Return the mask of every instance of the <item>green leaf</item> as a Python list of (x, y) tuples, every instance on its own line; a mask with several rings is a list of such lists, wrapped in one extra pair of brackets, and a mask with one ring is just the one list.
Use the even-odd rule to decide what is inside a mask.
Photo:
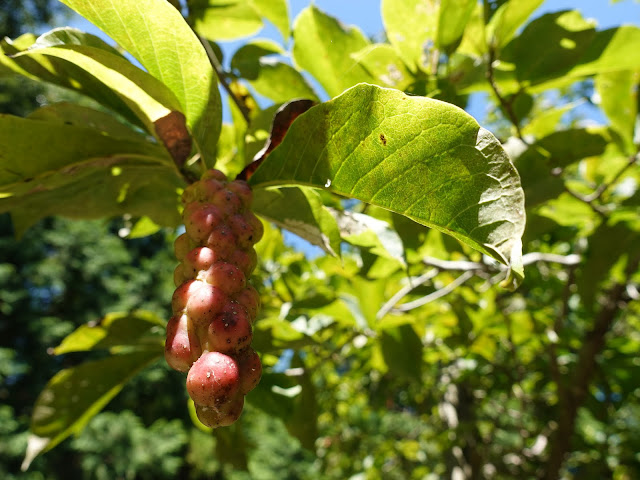
[(387, 44), (374, 44), (368, 46), (357, 52), (350, 55), (361, 67), (365, 69), (371, 78), (370, 82), (379, 86), (395, 88), (399, 90), (406, 90), (415, 80), (413, 75), (403, 62), (394, 48)]
[(57, 123), (0, 115), (0, 129), (4, 134), (0, 138), (0, 211), (11, 211), (18, 235), (40, 219), (50, 215), (64, 215), (74, 218), (97, 218), (127, 213), (137, 216), (147, 215), (158, 225), (177, 226), (181, 221), (177, 208), (178, 200), (177, 190), (184, 187), (184, 182), (163, 148), (151, 143), (111, 137), (93, 129)]
[(222, 116), (218, 80), (202, 45), (182, 16), (170, 3), (164, 0), (93, 0), (89, 2), (82, 0), (63, 0), (64, 3), (96, 25), (136, 58), (148, 72), (171, 89), (179, 101), (200, 152), (205, 159), (215, 154), (215, 147), (220, 133)]
[(53, 104), (44, 106), (35, 111), (28, 116), (29, 119), (76, 126), (81, 127), (87, 127), (113, 137), (142, 141), (146, 140), (145, 134), (141, 131), (135, 130), (119, 121), (113, 115), (95, 109), (72, 103), (63, 102)]
[(282, 36), (285, 43), (287, 42), (291, 34), (289, 18), (289, 10), (287, 0), (252, 0), (251, 2), (254, 7), (259, 13), (263, 17), (270, 21), (278, 29)]
[[(510, 0), (499, 7), (487, 25), (487, 39), (490, 44), (499, 49), (510, 41), (513, 37), (518, 29), (545, 0)], [(536, 50), (541, 53), (544, 50), (538, 50), (537, 46), (540, 40), (545, 40), (539, 37), (533, 45), (536, 45)], [(530, 56), (535, 57), (542, 56), (541, 54), (537, 55), (533, 52), (529, 52)]]
[(386, 222), (364, 214), (346, 211), (342, 212), (334, 211), (337, 219), (341, 235), (343, 239), (353, 245), (369, 248), (372, 253), (378, 256), (386, 257), (398, 261), (401, 265), (405, 265), (403, 243), (396, 231)]
[(559, 122), (565, 114), (583, 103), (582, 101), (579, 101), (560, 106), (559, 107), (546, 109), (534, 116), (528, 124), (521, 129), (522, 135), (532, 135), (537, 138), (541, 138), (551, 134), (557, 130)]
[(402, 378), (411, 379), (420, 378), (422, 367), (422, 342), (411, 325), (407, 324), (388, 329), (382, 331), (380, 337), (380, 348), (385, 362), (390, 372), (396, 376)]
[(318, 420), (319, 408), (317, 398), (317, 391), (310, 374), (309, 369), (305, 368), (304, 360), (297, 354), (292, 363), (292, 368), (301, 368), (303, 373), (298, 379), (301, 390), (300, 394), (293, 398), (293, 408), (287, 418), (285, 424), (289, 433), (299, 440), (302, 446), (307, 449), (314, 452), (316, 439), (318, 438)]
[(584, 158), (601, 155), (604, 151), (611, 138), (606, 129), (599, 128), (571, 129), (553, 133), (541, 139), (520, 155), (515, 162), (520, 173), (528, 210), (550, 199), (555, 198), (564, 190), (564, 180), (557, 174), (552, 176), (552, 172), (560, 172), (564, 168)]
[(84, 363), (76, 367), (62, 370), (52, 378), (37, 399), (31, 420), (29, 444), (23, 464), (24, 471), (38, 454), (50, 450), (70, 435), (79, 432), (124, 386), (137, 373), (159, 357), (162, 352), (155, 351), (142, 351), (108, 357), (103, 359)]
[(125, 153), (157, 157), (157, 161), (171, 165), (171, 161), (164, 149), (149, 142), (108, 136), (90, 128), (21, 118), (8, 115), (0, 115), (0, 131), (4, 132), (0, 137), (0, 186), (30, 180), (49, 171), (54, 171), (89, 158), (114, 155)]
[(138, 118), (118, 95), (106, 85), (80, 67), (61, 59), (54, 57), (47, 57), (34, 53), (29, 55), (15, 56), (21, 52), (26, 51), (36, 40), (30, 36), (23, 36), (12, 43), (6, 39), (0, 42), (0, 62), (12, 71), (37, 81), (43, 81), (79, 92), (95, 100), (106, 107), (120, 114), (129, 121), (138, 126), (145, 127)]
[(382, 0), (381, 9), (383, 22), (388, 39), (391, 44), (398, 52), (400, 56), (412, 71), (422, 70), (427, 63), (430, 54), (435, 46), (438, 34), (439, 4), (436, 0)]
[(128, 313), (110, 313), (98, 323), (82, 325), (73, 332), (65, 337), (59, 346), (53, 350), (56, 355), (73, 352), (105, 349), (109, 350), (115, 347), (135, 347), (149, 349), (157, 349), (161, 355), (164, 341), (165, 322), (152, 312), (140, 310)]
[(265, 146), (266, 142), (269, 140), (274, 117), (282, 105), (278, 104), (269, 107), (256, 113), (256, 115), (252, 118), (245, 135), (245, 156), (244, 163), (248, 164), (253, 160), (257, 153), (261, 151)]
[(350, 56), (367, 46), (369, 42), (363, 33), (355, 26), (345, 27), (334, 18), (321, 11), (313, 5), (304, 9), (295, 20), (293, 31), (294, 42), (293, 47), (293, 59), (298, 66), (306, 70), (314, 76), (322, 86), (330, 97), (334, 97), (359, 82), (368, 80), (369, 76), (362, 66), (358, 65)]
[(314, 107), (296, 119), (283, 141), (266, 159), (249, 181), (255, 188), (276, 185), (296, 184), (325, 188), (334, 193), (367, 202), (404, 215), (417, 222), (444, 232), (506, 264), (518, 265), (520, 254), (520, 240), (524, 225), (524, 202), (518, 174), (498, 141), (465, 112), (455, 106), (428, 98), (407, 96), (397, 91), (363, 84), (352, 88), (336, 99)]
[(340, 233), (335, 218), (323, 204), (320, 195), (312, 189), (306, 188), (272, 188), (264, 189), (256, 188), (254, 192), (254, 211), (263, 218), (298, 235), (313, 244), (318, 246), (331, 255), (336, 256), (340, 255)]
[(99, 37), (89, 33), (70, 27), (63, 27), (61, 28), (56, 28), (39, 36), (36, 40), (34, 44), (28, 48), (33, 49), (46, 48), (48, 47), (74, 45), (92, 47), (101, 49), (118, 56), (123, 56), (117, 49), (107, 43)]
[(255, 40), (244, 45), (235, 53), (231, 61), (231, 67), (238, 72), (240, 77), (246, 79), (257, 92), (277, 103), (281, 103), (298, 98), (304, 98), (318, 100), (317, 96), (311, 87), (300, 73), (289, 65), (274, 58), (270, 58), (269, 55), (283, 53), (279, 45), (267, 40)]
[(640, 252), (639, 232), (631, 230), (627, 224), (621, 222), (615, 225), (603, 224), (589, 237), (589, 248), (583, 268), (579, 272), (576, 283), (583, 304), (590, 313), (598, 307), (597, 295), (605, 283), (613, 281), (612, 270), (615, 265), (622, 260), (624, 262), (637, 256)]
[(144, 125), (149, 133), (155, 134), (155, 125), (157, 121), (167, 116), (173, 111), (180, 111), (181, 107), (173, 92), (151, 75), (136, 67), (123, 57), (98, 48), (79, 45), (68, 45), (46, 48), (36, 48), (37, 42), (32, 48), (17, 55), (31, 55), (35, 54), (59, 58), (74, 64), (93, 76), (115, 92)]
[(637, 70), (640, 66), (640, 28), (629, 25), (597, 32), (578, 64), (566, 74), (571, 77), (578, 77), (619, 70)]
[(439, 11), (437, 46), (441, 47), (447, 47), (457, 42), (463, 35), (465, 28), (471, 17), (478, 3), (476, 0), (441, 0)]
[[(577, 63), (584, 54), (595, 36), (595, 22), (591, 20), (585, 20), (578, 11), (564, 11), (544, 15), (529, 23), (522, 33), (503, 49), (502, 59), (515, 65), (517, 79), (531, 84), (540, 83), (546, 80), (563, 76)], [(534, 54), (531, 50), (533, 44), (536, 50), (545, 54)]]
[(595, 87), (600, 97), (600, 107), (610, 120), (612, 128), (624, 139), (628, 154), (632, 154), (634, 149), (633, 138), (638, 110), (636, 89), (638, 82), (638, 77), (637, 72), (627, 71), (601, 73), (595, 77)]
[(260, 15), (250, 0), (187, 0), (190, 17), (193, 21), (197, 32), (210, 40), (232, 40), (250, 36), (259, 31), (263, 25)]
[(462, 54), (474, 57), (480, 57), (487, 53), (486, 32), (486, 28), (484, 18), (484, 9), (482, 3), (477, 3), (475, 9), (467, 23), (459, 46), (456, 51)]

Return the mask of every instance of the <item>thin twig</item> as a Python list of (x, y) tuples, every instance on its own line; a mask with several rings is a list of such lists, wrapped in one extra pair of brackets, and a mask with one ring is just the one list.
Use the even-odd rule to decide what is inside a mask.
[(444, 287), (432, 293), (414, 301), (397, 306), (394, 310), (404, 312), (417, 308), (445, 296), (474, 276), (474, 271), (466, 271), (460, 275), (460, 276)]
[(221, 84), (227, 93), (236, 105), (247, 123), (251, 121), (249, 110), (244, 102), (239, 99), (232, 90), (226, 76), (221, 64), (214, 51), (206, 38), (196, 33), (206, 52), (210, 62), (218, 77)]
[(433, 268), (421, 276), (411, 279), (407, 285), (403, 287), (386, 302), (379, 310), (376, 315), (376, 319), (381, 319), (406, 295), (416, 288), (422, 285), (439, 274), (440, 272), (438, 268)]
[(435, 267), (441, 270), (459, 271), (472, 270), (477, 270), (486, 271), (488, 266), (486, 264), (474, 262), (466, 261), (453, 261), (443, 260), (432, 257), (426, 257), (421, 261), (426, 265)]
[(556, 263), (571, 266), (576, 265), (580, 263), (581, 259), (580, 255), (576, 254), (570, 254), (565, 256), (556, 254), (536, 252), (525, 254), (522, 258), (523, 265), (527, 265), (541, 261), (549, 263)]
[(606, 220), (608, 215), (607, 211), (602, 206), (598, 205), (591, 201), (585, 196), (576, 192), (564, 185), (564, 188), (567, 193), (577, 199), (585, 203), (597, 214), (604, 220)]
[(636, 163), (638, 159), (638, 155), (632, 155), (628, 160), (624, 167), (619, 170), (616, 174), (609, 182), (601, 184), (592, 194), (584, 196), (584, 201), (588, 203), (592, 202), (599, 199), (609, 188), (615, 184), (628, 169)]
[(495, 54), (495, 50), (494, 46), (489, 46), (489, 59), (487, 68), (486, 77), (497, 99), (516, 131), (518, 138), (528, 145), (528, 142), (524, 139), (517, 116), (512, 107), (512, 103), (515, 96), (508, 102), (502, 95), (495, 80), (494, 69), (494, 62), (496, 61)]

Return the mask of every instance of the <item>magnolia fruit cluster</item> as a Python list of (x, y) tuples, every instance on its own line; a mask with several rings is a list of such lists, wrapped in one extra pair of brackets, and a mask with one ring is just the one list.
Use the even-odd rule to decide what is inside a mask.
[(247, 280), (257, 264), (257, 258), (253, 246), (263, 235), (263, 225), (251, 211), (252, 193), (249, 186), (243, 181), (227, 181), (225, 175), (216, 170), (210, 170), (197, 182), (189, 186), (183, 194), (185, 233), (177, 238), (174, 245), (176, 257), (180, 262), (174, 273), (175, 291), (172, 301), (173, 315), (168, 324), (165, 348), (165, 358), (170, 366), (179, 371), (188, 372), (186, 384), (188, 393), (195, 403), (197, 416), (206, 426), (217, 427), (231, 424), (241, 415), (245, 396), (260, 380), (262, 369), (259, 357), (251, 347), (253, 326), (259, 307), (259, 295)]

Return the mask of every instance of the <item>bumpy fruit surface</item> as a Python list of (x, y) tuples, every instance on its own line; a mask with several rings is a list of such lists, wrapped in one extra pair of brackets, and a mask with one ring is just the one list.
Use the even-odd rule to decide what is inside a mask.
[(172, 368), (188, 373), (186, 387), (195, 404), (197, 416), (204, 424), (214, 428), (229, 425), (238, 419), (243, 409), (244, 398), (259, 382), (262, 370), (259, 356), (250, 346), (253, 335), (252, 330), (260, 305), (259, 294), (247, 281), (258, 262), (253, 246), (263, 235), (263, 226), (251, 211), (252, 191), (244, 181), (229, 182), (221, 171), (208, 170), (199, 181), (186, 188), (183, 194), (185, 233), (177, 238), (174, 245), (176, 258), (180, 261), (174, 272), (175, 291), (172, 300), (173, 318), (168, 322), (164, 357)]

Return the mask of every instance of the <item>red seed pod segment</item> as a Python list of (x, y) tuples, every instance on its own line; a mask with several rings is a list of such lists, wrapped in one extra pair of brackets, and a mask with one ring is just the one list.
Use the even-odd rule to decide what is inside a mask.
[(238, 419), (242, 411), (245, 396), (259, 383), (262, 369), (259, 357), (250, 346), (253, 337), (252, 328), (260, 305), (259, 294), (247, 281), (258, 262), (253, 246), (262, 238), (263, 230), (261, 222), (251, 211), (252, 191), (245, 181), (229, 182), (221, 171), (209, 170), (195, 183), (186, 188), (181, 199), (184, 206), (183, 219), (186, 231), (176, 239), (174, 247), (176, 257), (180, 262), (174, 273), (176, 288), (172, 301), (173, 316), (168, 324), (165, 356), (169, 366), (180, 371), (187, 371), (187, 391), (194, 401), (198, 417), (206, 426), (215, 427), (229, 425)]

